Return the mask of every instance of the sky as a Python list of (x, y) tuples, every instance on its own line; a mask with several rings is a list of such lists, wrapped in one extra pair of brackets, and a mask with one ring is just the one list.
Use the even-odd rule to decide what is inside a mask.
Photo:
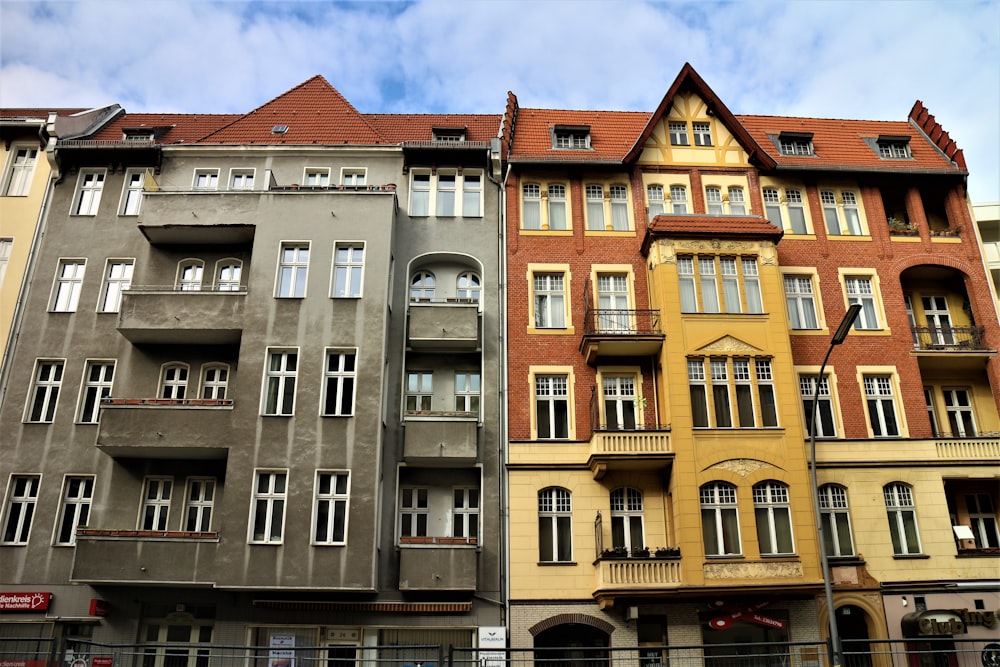
[(0, 107), (94, 107), (117, 103), (130, 112), (245, 113), (320, 73), (362, 113), (503, 113), (507, 91), (514, 91), (522, 107), (653, 111), (685, 62), (689, 62), (733, 113), (905, 121), (915, 101), (920, 99), (964, 151), (970, 173), (968, 189), (973, 203), (1000, 202), (1000, 2), (908, 0), (679, 1), (659, 0), (449, 0), (418, 2), (290, 2), (154, 0), (0, 0)]

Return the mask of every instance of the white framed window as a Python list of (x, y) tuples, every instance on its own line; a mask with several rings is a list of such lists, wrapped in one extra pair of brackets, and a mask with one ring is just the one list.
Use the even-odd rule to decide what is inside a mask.
[(806, 135), (782, 134), (779, 138), (779, 146), (781, 154), (791, 156), (809, 156), (813, 155), (812, 135)]
[(628, 487), (613, 489), (610, 495), (610, 502), (612, 525), (612, 545), (616, 548), (624, 548), (630, 553), (635, 549), (641, 549), (645, 547), (644, 526), (643, 494), (640, 490)]
[(330, 184), (330, 168), (305, 168), (304, 175), (303, 184), (308, 187), (328, 187)]
[(722, 192), (721, 188), (716, 186), (709, 186), (705, 188), (706, 206), (708, 215), (720, 216), (724, 215)]
[(668, 123), (669, 136), (671, 145), (680, 146), (686, 146), (690, 145), (688, 134), (687, 123), (674, 121)]
[(701, 518), (704, 546), (706, 556), (739, 556), (742, 552), (741, 545), (736, 487), (725, 482), (712, 482), (700, 487)]
[(219, 169), (196, 169), (194, 175), (193, 184), (193, 188), (197, 190), (216, 190), (218, 187), (219, 173)]
[(480, 493), (477, 488), (460, 487), (452, 489), (452, 537), (468, 538), (470, 542), (478, 541), (479, 533), (479, 517)]
[(428, 537), (428, 522), (429, 512), (428, 489), (424, 487), (403, 486), (400, 490), (400, 537)]
[(438, 171), (436, 179), (437, 183), (436, 192), (436, 215), (440, 217), (450, 217), (455, 215), (457, 174), (452, 171)]
[(255, 480), (253, 496), (250, 542), (257, 544), (280, 544), (283, 539), (283, 532), (287, 491), (287, 471), (263, 471), (257, 470), (255, 474)]
[(791, 329), (818, 329), (819, 325), (813, 286), (812, 277), (800, 275), (787, 275), (783, 276), (786, 302)]
[(234, 258), (226, 258), (216, 262), (215, 277), (215, 290), (222, 292), (229, 291), (236, 292), (244, 289), (241, 283), (242, 271), (242, 261)]
[(765, 214), (771, 224), (792, 234), (805, 234), (809, 233), (806, 220), (806, 213), (801, 190), (794, 188), (785, 188), (783, 198), (778, 187), (763, 187), (762, 193), (765, 206)]
[(539, 329), (546, 328), (566, 328), (566, 315), (565, 286), (564, 275), (560, 273), (534, 273), (533, 278), (534, 308), (534, 326)]
[(40, 483), (41, 475), (13, 475), (10, 479), (5, 510), (5, 519), (2, 544), (12, 545), (27, 544), (37, 501)]
[(230, 370), (228, 364), (215, 363), (203, 365), (201, 371), (201, 399), (224, 400), (227, 395), (229, 374)]
[(321, 470), (316, 473), (315, 494), (313, 513), (314, 518), (313, 543), (320, 545), (342, 545), (347, 543), (347, 524), (350, 490), (349, 485), (350, 471), (331, 471)]
[(64, 360), (40, 360), (36, 362), (34, 378), (25, 421), (31, 423), (51, 423), (54, 418), (63, 375)]
[(860, 276), (845, 276), (844, 280), (848, 305), (859, 304), (863, 307), (854, 323), (855, 330), (876, 330), (881, 329), (878, 314), (878, 305), (876, 301), (875, 290), (872, 277)]
[(37, 162), (38, 148), (13, 145), (10, 149), (3, 190), (3, 196), (27, 196), (30, 190), (33, 173)]
[(295, 393), (297, 374), (297, 351), (289, 350), (268, 348), (263, 395), (262, 414), (266, 416), (290, 416), (294, 414)]
[(86, 259), (62, 259), (58, 263), (50, 310), (54, 312), (76, 312), (82, 287), (86, 266)]
[(143, 497), (140, 513), (139, 530), (156, 531), (167, 531), (171, 496), (173, 485), (173, 477), (147, 477), (144, 482)]
[(467, 170), (462, 173), (462, 217), (481, 217), (483, 208), (482, 204), (483, 188), (482, 173)]
[(637, 400), (636, 379), (635, 375), (610, 375), (603, 375), (601, 383), (602, 389), (604, 420), (605, 429), (613, 430), (635, 430), (637, 426)]
[(681, 185), (672, 185), (670, 188), (671, 210), (671, 214), (688, 214), (687, 191), (685, 186)]
[(119, 311), (122, 292), (130, 288), (134, 267), (134, 259), (108, 259), (104, 277), (104, 283), (99, 304), (98, 312), (110, 313)]
[(647, 214), (650, 222), (655, 216), (665, 214), (665, 209), (664, 202), (665, 202), (663, 185), (658, 184), (652, 184), (647, 186), (646, 192), (647, 194)]
[(139, 215), (144, 192), (145, 172), (141, 170), (127, 170), (125, 175), (119, 215), (126, 216), (134, 216)]
[(428, 271), (418, 271), (411, 277), (410, 284), (410, 302), (428, 302), (434, 300), (436, 288), (436, 280), (434, 274)]
[(604, 201), (604, 189), (602, 185), (593, 184), (585, 186), (586, 200), (587, 230), (605, 230)]
[(255, 173), (255, 169), (251, 168), (234, 168), (230, 170), (229, 189), (235, 191), (249, 191), (254, 189)]
[(177, 283), (177, 288), (181, 291), (201, 291), (204, 274), (204, 264), (203, 260), (197, 259), (185, 259), (178, 264)]
[(977, 432), (970, 395), (967, 389), (946, 389), (942, 390), (952, 437), (960, 438), (977, 436)]
[(407, 380), (405, 400), (405, 411), (410, 413), (428, 412), (432, 410), (433, 388), (433, 372), (411, 371), (407, 373)]
[(761, 555), (786, 555), (794, 553), (792, 527), (788, 489), (787, 485), (773, 480), (756, 484), (753, 488), (753, 497), (759, 549)]
[(900, 437), (900, 431), (897, 416), (893, 384), (893, 378), (888, 375), (864, 375), (863, 382), (870, 427), (874, 437)]
[(992, 495), (988, 493), (966, 493), (964, 497), (965, 504), (977, 549), (993, 549), (1000, 548), (1000, 529)]
[(305, 298), (310, 248), (310, 244), (306, 242), (297, 242), (295, 243), (282, 243), (280, 249), (275, 294), (276, 298)]
[(734, 186), (730, 186), (727, 192), (729, 199), (729, 211), (731, 215), (746, 215), (747, 211), (745, 193), (742, 187)]
[(939, 426), (934, 403), (933, 388), (925, 386), (923, 390), (929, 420), (931, 427), (931, 431), (934, 437), (941, 437), (942, 434)]
[(618, 332), (634, 330), (630, 300), (630, 281), (628, 273), (606, 273), (602, 272), (596, 274), (597, 300), (598, 309), (597, 316), (597, 331), (602, 332), (614, 331)]
[(101, 399), (111, 396), (115, 366), (115, 361), (89, 361), (86, 365), (84, 372), (79, 411), (77, 423), (98, 423), (100, 414)]
[(770, 359), (715, 358), (707, 359), (688, 359), (688, 377), (692, 411), (692, 425), (696, 428), (733, 428), (735, 415), (737, 428), (773, 428), (778, 426), (774, 380)]
[(106, 170), (81, 170), (79, 175), (77, 189), (72, 212), (73, 215), (96, 215), (98, 211), (104, 186)]
[(627, 193), (627, 187), (623, 185), (611, 185), (609, 188), (612, 229), (619, 231), (626, 231), (630, 229), (628, 198)]
[(75, 545), (76, 527), (87, 525), (93, 495), (94, 483), (94, 476), (67, 476), (64, 480), (60, 512), (58, 516), (58, 522), (55, 533), (55, 545)]
[(522, 186), (522, 228), (528, 230), (539, 230), (542, 228), (541, 221), (541, 189), (539, 184), (535, 183), (527, 183)]
[(833, 235), (860, 235), (864, 233), (861, 226), (861, 220), (858, 199), (855, 192), (848, 190), (820, 190), (820, 197), (828, 234)]
[[(837, 432), (833, 398), (831, 392), (829, 377), (823, 377), (820, 382), (816, 408), (816, 429), (815, 434), (817, 438), (837, 438)], [(816, 395), (816, 376), (799, 375), (799, 388), (805, 417), (806, 433), (812, 433), (813, 409), (813, 400)]]
[(364, 242), (335, 243), (334, 254), (334, 276), (331, 296), (335, 298), (359, 298), (362, 294), (365, 246)]
[(570, 426), (569, 421), (569, 380), (567, 375), (536, 375), (534, 378), (536, 427), (538, 439), (569, 439)]
[(425, 217), (430, 215), (431, 175), (430, 170), (417, 170), (415, 169), (411, 171), (410, 196), (410, 216), (415, 217)]
[(188, 477), (185, 500), (184, 530), (190, 532), (210, 532), (216, 488), (216, 479), (208, 477)]
[(342, 168), (341, 173), (341, 184), (346, 187), (362, 187), (367, 185), (366, 178), (366, 168)]
[(556, 127), (553, 131), (553, 148), (581, 150), (590, 148), (591, 140), (589, 127), (570, 128), (562, 127)]
[(563, 184), (549, 184), (547, 188), (548, 200), (547, 210), (548, 214), (548, 228), (551, 230), (568, 230), (568, 224), (566, 186)]
[(457, 371), (455, 374), (455, 411), (478, 416), (480, 407), (481, 377), (479, 372), (473, 371)]
[(356, 381), (356, 350), (328, 350), (326, 354), (326, 363), (324, 371), (323, 416), (352, 416), (355, 401)]
[(572, 508), (570, 492), (563, 488), (551, 487), (538, 492), (539, 557), (539, 562), (557, 562), (568, 563), (573, 561), (572, 542)]
[(13, 246), (13, 238), (7, 237), (0, 237), (0, 285), (3, 284), (8, 264), (9, 263)]
[(884, 139), (880, 138), (876, 143), (879, 155), (883, 159), (907, 159), (911, 157), (909, 143), (909, 139)]
[(899, 482), (894, 482), (884, 486), (883, 491), (894, 554), (900, 556), (920, 554), (921, 550), (914, 503), (912, 489), (909, 485)]
[(456, 283), (456, 299), (473, 302), (479, 303), (481, 295), (481, 282), (479, 276), (473, 272), (466, 271), (459, 274)]
[(708, 147), (713, 145), (711, 133), (711, 124), (707, 122), (692, 122), (692, 129), (695, 146), (701, 146)]
[(698, 257), (698, 270), (700, 290), (700, 296), (702, 307), (702, 312), (711, 313), (719, 313), (720, 309), (716, 260), (712, 257)]
[(849, 511), (846, 487), (834, 484), (827, 484), (820, 487), (819, 492), (819, 507), (823, 524), (824, 546), (828, 557), (848, 557), (854, 555), (854, 550)]
[(189, 374), (189, 365), (177, 362), (171, 362), (163, 365), (161, 369), (160, 388), (159, 397), (165, 399), (178, 400), (182, 400), (186, 398), (186, 392)]

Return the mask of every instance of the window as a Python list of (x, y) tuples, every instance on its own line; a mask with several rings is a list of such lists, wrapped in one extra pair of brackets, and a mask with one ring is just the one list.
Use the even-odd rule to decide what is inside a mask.
[(722, 199), (721, 188), (712, 186), (706, 188), (705, 192), (706, 196), (707, 212), (710, 215), (720, 216), (724, 214), (723, 203)]
[(969, 392), (965, 389), (942, 389), (952, 437), (975, 437), (977, 434)]
[(811, 276), (785, 275), (784, 280), (785, 294), (791, 329), (819, 329)]
[(330, 169), (306, 169), (304, 176), (304, 185), (310, 187), (327, 187), (330, 183)]
[(4, 196), (27, 196), (30, 190), (33, 173), (37, 159), (38, 149), (34, 148), (13, 146), (9, 155), (8, 168), (6, 184), (3, 192)]
[(586, 197), (587, 229), (592, 230), (605, 230), (604, 207), (604, 201), (603, 186), (599, 185), (587, 185), (585, 189)]
[[(719, 313), (724, 305), (725, 312), (736, 314), (744, 312), (758, 314), (763, 312), (761, 289), (756, 258), (719, 258), (712, 256), (700, 256), (695, 259), (690, 257), (677, 257), (677, 266), (682, 312)], [(722, 279), (722, 292), (720, 296), (718, 277), (721, 273)]]
[(431, 175), (429, 171), (421, 171), (411, 170), (411, 192), (410, 215), (416, 217), (428, 216), (430, 211), (430, 193)]
[(453, 488), (452, 493), (453, 500), (452, 507), (452, 537), (467, 538), (471, 541), (478, 541), (479, 531), (479, 490), (475, 488)]
[(538, 492), (539, 562), (572, 562), (572, 513), (570, 492), (562, 488), (549, 488)]
[(588, 149), (590, 146), (590, 136), (589, 127), (570, 128), (560, 127), (556, 126), (553, 132), (553, 148), (562, 149)]
[(774, 481), (758, 483), (753, 488), (753, 495), (758, 542), (761, 555), (784, 555), (794, 553), (788, 488), (785, 484)]
[(141, 509), (139, 530), (162, 531), (167, 530), (170, 503), (173, 481), (172, 477), (147, 477), (144, 485), (143, 500)]
[(598, 317), (597, 328), (598, 332), (620, 332), (633, 330), (632, 315), (629, 290), (629, 275), (624, 273), (599, 273), (596, 278), (597, 292)]
[(900, 433), (896, 418), (896, 412), (892, 378), (887, 375), (866, 375), (863, 379), (868, 412), (869, 421), (874, 437), (898, 437)]
[(124, 186), (119, 214), (123, 216), (134, 216), (139, 214), (144, 191), (145, 173), (141, 171), (129, 170), (125, 174)]
[(178, 266), (177, 286), (180, 291), (199, 291), (201, 290), (204, 273), (204, 261), (196, 259), (188, 259), (180, 262)]
[(628, 212), (627, 189), (624, 185), (613, 185), (609, 187), (610, 193), (610, 201), (612, 228), (617, 231), (626, 231), (630, 229)]
[(3, 284), (6, 271), (10, 259), (13, 243), (13, 238), (0, 238), (0, 285)]
[(482, 217), (482, 174), (465, 171), (462, 176), (462, 215), (465, 217)]
[(939, 427), (934, 404), (933, 389), (929, 387), (924, 387), (924, 395), (927, 411), (932, 433), (936, 437), (941, 437), (942, 433)]
[(407, 372), (407, 382), (406, 395), (405, 399), (407, 412), (429, 412), (432, 408), (433, 386), (433, 374), (430, 372)]
[(721, 358), (708, 360), (708, 373), (706, 374), (705, 359), (688, 359), (689, 386), (692, 406), (693, 426), (700, 428), (730, 428), (734, 427), (733, 400), (734, 396), (738, 428), (769, 428), (777, 426), (776, 401), (771, 363), (769, 359), (738, 359)]
[(356, 375), (356, 352), (339, 350), (333, 351), (327, 350), (324, 375), (323, 416), (352, 416), (355, 397)]
[(291, 416), (294, 412), (295, 387), (297, 372), (297, 353), (293, 351), (276, 350), (269, 350), (267, 357), (268, 361), (266, 369), (264, 399), (262, 414), (266, 416)]
[(283, 536), (283, 528), (285, 509), (287, 473), (275, 471), (257, 471), (253, 497), (253, 515), (251, 523), (251, 543), (276, 544), (281, 543)]
[(64, 363), (60, 361), (39, 360), (36, 365), (35, 377), (27, 421), (33, 423), (49, 423), (53, 421), (62, 379)]
[(437, 183), (436, 200), (437, 206), (436, 215), (441, 217), (454, 216), (455, 212), (456, 182), (457, 178), (455, 172), (439, 172), (437, 175)]
[(253, 190), (254, 187), (255, 169), (232, 169), (230, 173), (230, 190), (238, 191), (249, 190)]
[(187, 488), (184, 525), (184, 530), (191, 532), (209, 532), (211, 528), (211, 522), (216, 484), (216, 480), (212, 478), (202, 478), (192, 477), (187, 480)]
[(78, 526), (87, 525), (93, 495), (94, 481), (93, 476), (70, 476), (65, 479), (63, 491), (62, 505), (59, 517), (55, 543), (59, 545), (70, 545), (75, 544), (76, 530)]
[(813, 155), (812, 134), (802, 134), (782, 133), (779, 137), (779, 145), (781, 154), (791, 156), (809, 156)]
[(75, 312), (77, 308), (86, 266), (85, 260), (79, 259), (61, 260), (58, 265), (52, 301), (51, 310), (55, 312)]
[[(744, 258), (739, 259), (742, 270), (743, 284), (745, 292), (746, 308), (746, 312), (754, 314), (759, 314), (763, 313), (762, 297), (759, 277), (758, 266), (756, 258)], [(733, 295), (732, 301), (727, 291), (726, 298), (727, 308), (730, 307), (731, 300), (733, 303), (738, 294), (738, 289)], [(738, 278), (734, 279), (738, 282)]]
[(881, 328), (878, 320), (873, 282), (870, 277), (846, 277), (845, 281), (848, 305), (859, 304), (863, 307), (854, 323), (854, 328), (858, 330), (876, 330)]
[(215, 286), (216, 291), (225, 292), (229, 291), (236, 292), (244, 289), (241, 283), (242, 269), (242, 263), (239, 259), (226, 258), (216, 263)]
[(722, 482), (712, 482), (701, 487), (700, 492), (702, 531), (706, 556), (741, 555), (741, 546), (737, 508), (736, 487)]
[(523, 218), (522, 223), (523, 228), (527, 230), (537, 230), (541, 229), (541, 190), (538, 184), (530, 183), (522, 185), (522, 214)]
[(428, 302), (433, 300), (435, 295), (436, 281), (434, 275), (428, 271), (419, 271), (412, 276), (410, 283), (410, 302)]
[(821, 190), (820, 194), (828, 235), (862, 235), (862, 230), (857, 195), (851, 191), (839, 191), (840, 198), (838, 202), (838, 191), (828, 190)]
[[(932, 345), (954, 345), (956, 341), (946, 296), (936, 296), (930, 295), (921, 297), (921, 305), (924, 312), (924, 319), (929, 330), (928, 342)], [(907, 297), (908, 309), (908, 314), (912, 316), (912, 307), (909, 303), (909, 297)], [(911, 328), (917, 328), (912, 323)]]
[(81, 170), (78, 183), (78, 187), (73, 209), (73, 215), (94, 215), (98, 212), (105, 179), (105, 170)]
[(635, 376), (606, 375), (602, 379), (605, 425), (606, 429), (623, 430), (635, 430), (637, 426), (636, 403), (636, 380)]
[(694, 142), (696, 146), (712, 146), (711, 127), (709, 122), (693, 122), (692, 127), (694, 138)]
[(567, 220), (567, 209), (566, 186), (562, 184), (550, 184), (547, 189), (548, 199), (548, 205), (547, 209), (549, 218), (547, 227), (551, 230), (564, 230), (568, 229)]
[[(816, 430), (815, 434), (817, 438), (832, 438), (837, 436), (829, 378), (823, 377), (819, 384), (819, 393), (816, 406)], [(813, 410), (813, 400), (816, 393), (816, 377), (799, 376), (799, 385), (805, 418), (806, 432), (812, 434)]]
[(481, 295), (481, 285), (479, 276), (471, 272), (463, 272), (457, 277), (456, 288), (456, 297), (460, 300), (464, 300), (478, 303)]
[[(784, 200), (781, 199), (779, 188), (766, 187), (762, 190), (765, 207), (765, 213), (770, 223), (793, 234), (804, 234), (808, 233), (802, 194), (800, 190), (786, 187)], [(782, 211), (784, 207), (784, 215), (787, 219), (787, 224), (782, 223), (783, 216)]]
[(133, 260), (108, 260), (99, 308), (99, 312), (119, 312), (122, 292), (130, 287), (133, 274), (134, 264)]
[(648, 217), (651, 222), (656, 215), (662, 215), (665, 213), (664, 202), (664, 190), (662, 185), (655, 184), (647, 186), (647, 207)]
[(671, 214), (688, 214), (687, 191), (685, 187), (680, 185), (672, 185), (670, 188), (671, 207)]
[(564, 275), (555, 273), (537, 273), (533, 275), (534, 299), (534, 315), (536, 328), (557, 328), (561, 329), (566, 327)]
[(612, 543), (615, 548), (624, 547), (630, 554), (633, 549), (642, 549), (645, 545), (643, 523), (643, 496), (640, 490), (626, 487), (613, 490), (610, 495), (612, 530)]
[(569, 438), (569, 410), (568, 377), (564, 375), (540, 375), (535, 377), (535, 402), (537, 439), (564, 439)]
[(476, 372), (459, 371), (455, 373), (455, 411), (460, 412), (469, 413), (473, 415), (479, 415), (480, 404), (481, 378), (480, 373)]
[(280, 250), (276, 291), (276, 296), (280, 298), (301, 298), (305, 296), (308, 265), (310, 248), (308, 243), (282, 243)]
[(736, 186), (730, 186), (728, 190), (730, 213), (732, 215), (747, 215), (745, 194), (743, 188)]
[(187, 364), (177, 363), (169, 363), (162, 366), (161, 377), (160, 398), (166, 399), (179, 400), (186, 398), (186, 390), (187, 386), (189, 369)]
[(225, 399), (227, 395), (228, 380), (229, 372), (229, 366), (224, 364), (207, 364), (202, 367), (201, 399), (221, 400)]
[(366, 169), (362, 168), (343, 168), (341, 174), (341, 181), (343, 186), (357, 187), (366, 186)]
[(2, 544), (27, 544), (39, 489), (40, 475), (13, 475), (9, 485), (3, 539)]
[(325, 545), (339, 545), (346, 544), (347, 534), (347, 520), (349, 493), (349, 471), (318, 471), (316, 479), (314, 514), (314, 524), (313, 543)]
[(84, 378), (78, 423), (98, 423), (102, 398), (110, 397), (113, 381), (115, 363), (104, 361), (92, 361), (87, 363), (84, 373)]
[(400, 490), (401, 494), (400, 505), (400, 523), (401, 537), (426, 537), (428, 533), (428, 517), (429, 513), (428, 494), (428, 489), (421, 487), (402, 487)]
[(687, 129), (687, 122), (669, 122), (669, 135), (671, 145), (686, 146), (690, 144)]
[(218, 170), (212, 169), (200, 169), (195, 171), (193, 185), (194, 189), (205, 190), (216, 190), (218, 186), (218, 181), (219, 175)]
[(977, 549), (993, 549), (1000, 548), (1000, 531), (998, 527), (997, 514), (994, 506), (993, 497), (987, 493), (964, 494), (965, 505), (969, 516), (970, 525)]
[(883, 491), (893, 548), (895, 556), (919, 554), (921, 550), (917, 526), (914, 501), (911, 486), (898, 482), (893, 482), (883, 487)]
[(854, 552), (846, 489), (838, 485), (828, 484), (820, 487), (819, 492), (819, 505), (821, 516), (826, 554), (830, 557), (844, 557), (853, 556)]
[(336, 243), (335, 248), (333, 298), (356, 298), (361, 297), (364, 265), (364, 255), (365, 247), (363, 241), (354, 243)]
[(884, 159), (907, 159), (911, 157), (909, 142), (909, 138), (899, 138), (879, 137), (876, 144), (880, 157)]
[(432, 128), (432, 140), (435, 142), (460, 143), (466, 140), (465, 128)]

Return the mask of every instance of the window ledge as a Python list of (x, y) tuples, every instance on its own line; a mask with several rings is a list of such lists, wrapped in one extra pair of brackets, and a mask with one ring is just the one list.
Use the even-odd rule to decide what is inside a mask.
[(957, 558), (995, 558), (1000, 557), (1000, 548), (977, 548), (975, 549), (960, 549), (956, 555)]
[(923, 560), (931, 558), (926, 554), (894, 554), (893, 556), (894, 560)]
[(732, 561), (736, 562), (741, 561), (745, 561), (746, 559), (745, 555), (741, 554), (706, 554), (705, 558), (713, 562), (726, 561)]
[(862, 557), (850, 555), (852, 556), (828, 556), (827, 559), (830, 567), (861, 566), (865, 565), (866, 561)]
[(576, 561), (539, 561), (537, 564), (540, 566), (574, 566), (578, 564)]

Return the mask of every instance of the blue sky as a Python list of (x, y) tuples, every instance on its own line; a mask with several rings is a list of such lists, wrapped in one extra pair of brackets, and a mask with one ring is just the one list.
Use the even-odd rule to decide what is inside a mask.
[(322, 74), (362, 112), (502, 112), (508, 89), (516, 93), (522, 106), (652, 111), (684, 63), (689, 61), (734, 113), (903, 120), (919, 98), (965, 152), (970, 171), (969, 192), (974, 202), (1000, 201), (1000, 2), (905, 0), (758, 2), (491, 0), (411, 2), (191, 2), (184, 0), (102, 0), (46, 2), (3, 0), (0, 4), (0, 107), (99, 106), (117, 102), (131, 112), (246, 112), (316, 74)]

